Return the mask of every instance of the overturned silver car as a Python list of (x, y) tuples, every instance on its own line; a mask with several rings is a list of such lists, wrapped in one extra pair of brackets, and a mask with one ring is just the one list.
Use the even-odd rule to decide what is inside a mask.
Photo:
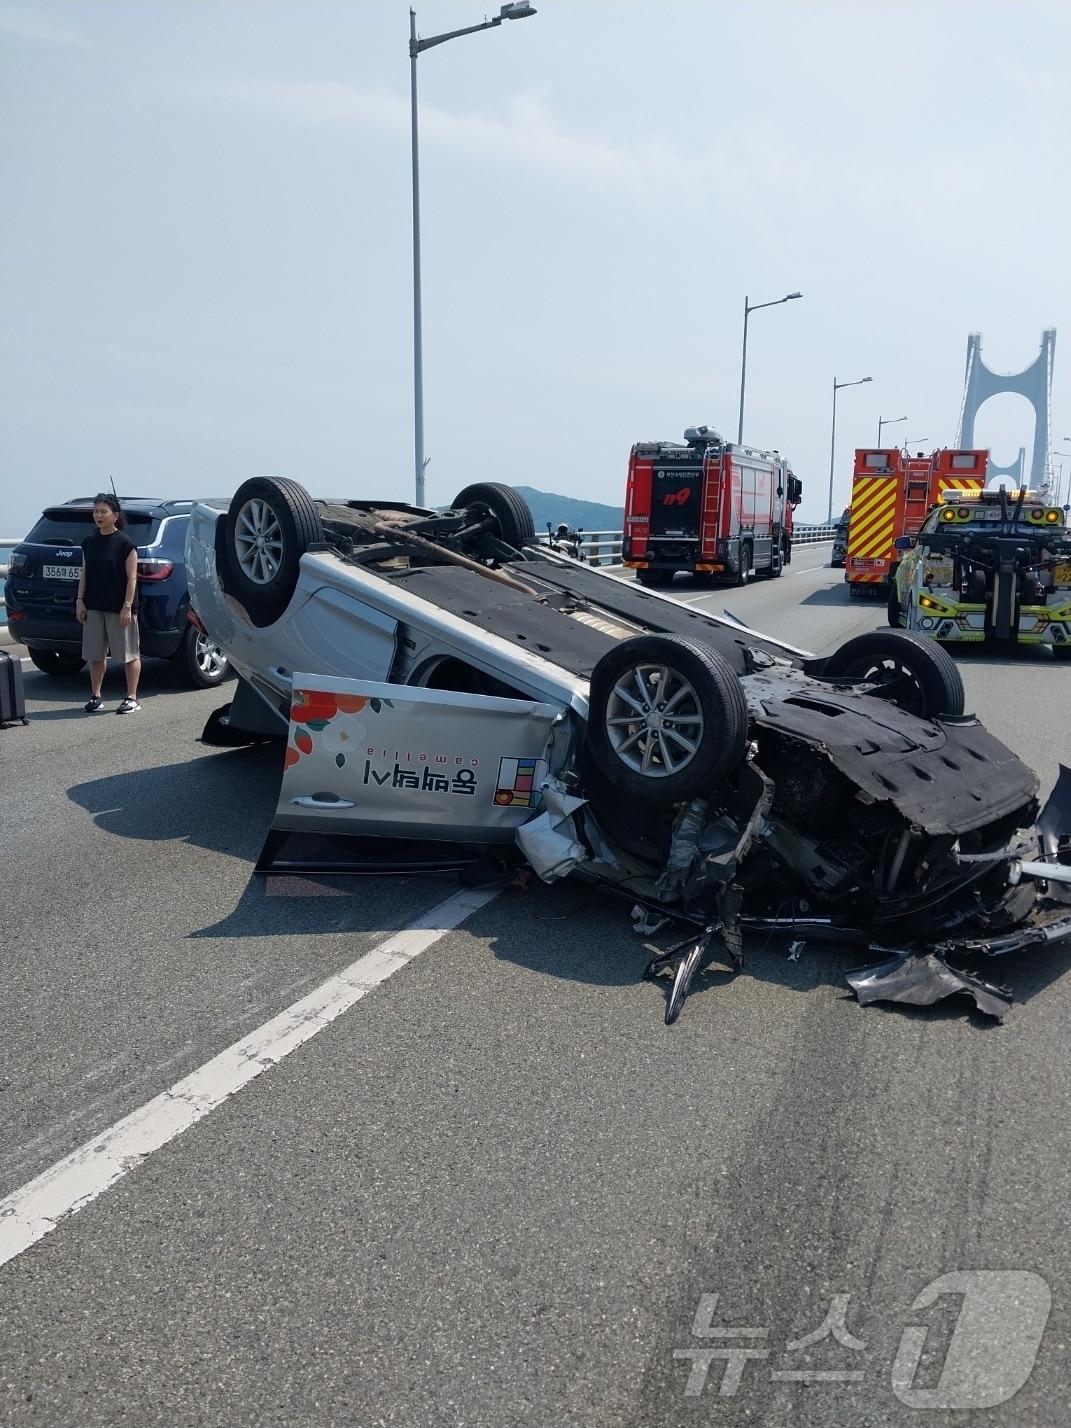
[[(1036, 776), (965, 711), (959, 670), (943, 650), (902, 631), (879, 631), (853, 639), (824, 659), (537, 546), (528, 507), (512, 488), (486, 483), (462, 490), (446, 513), (387, 502), (315, 501), (296, 483), (258, 479), (241, 486), (226, 512), (200, 505), (191, 520), (187, 551), (192, 605), (206, 632), (226, 649), (240, 678), (235, 699), (208, 722), (206, 740), (231, 744), (279, 733), (287, 742), (279, 806), (260, 867), (338, 867), (322, 850), (327, 838), (351, 869), (409, 866), (413, 841), (438, 846), (440, 865), (464, 863), (464, 849), (490, 849), (502, 868), (522, 860), (547, 881), (567, 874), (592, 880), (654, 916), (676, 920), (688, 935), (647, 969), (672, 978), (665, 1019), (674, 1020), (697, 971), (715, 959), (739, 967), (743, 933), (750, 929), (859, 943), (883, 961), (847, 975), (859, 998), (927, 1003), (956, 990), (969, 993), (981, 1010), (1000, 1016), (1011, 995), (967, 970), (978, 958), (1071, 937), (1071, 774), (1066, 769), (1039, 817)], [(320, 838), (320, 852), (296, 856), (293, 835)]]

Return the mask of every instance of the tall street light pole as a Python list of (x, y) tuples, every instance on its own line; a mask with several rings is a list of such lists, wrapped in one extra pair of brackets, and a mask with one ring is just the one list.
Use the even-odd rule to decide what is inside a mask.
[(504, 21), (529, 17), (537, 13), (534, 6), (520, 0), (516, 3), (503, 4), (497, 17), (471, 26), (422, 39), (416, 36), (416, 12), (410, 8), (411, 114), (413, 244), (414, 392), (415, 503), (419, 508), (425, 504), (425, 473), (423, 399), (419, 180), (417, 85), (417, 57), (426, 50), (457, 37), (500, 26)]
[(802, 297), (802, 292), (794, 291), (780, 299), (754, 305), (750, 305), (748, 297), (745, 298), (741, 376), (737, 444), (742, 444), (743, 432), (744, 397), (745, 392), (748, 320), (750, 312), (771, 306), (782, 304)]
[(901, 416), (903, 417), (892, 419), (879, 418), (877, 445), (881, 450), (882, 442), (882, 431), (884, 426), (890, 424), (895, 424), (909, 420), (907, 416)]
[[(1063, 489), (1065, 473), (1065, 461), (1071, 458), (1071, 451), (1066, 451), (1054, 450), (1053, 455), (1060, 458), (1060, 473), (1053, 498), (1053, 505), (1060, 505), (1063, 493)], [(1063, 438), (1066, 440), (1070, 438)]]
[(870, 376), (850, 382), (839, 383), (834, 377), (833, 383), (832, 402), (831, 444), (828, 503), (827, 524), (832, 521), (835, 456), (836, 417), (837, 391), (843, 388), (872, 382)]

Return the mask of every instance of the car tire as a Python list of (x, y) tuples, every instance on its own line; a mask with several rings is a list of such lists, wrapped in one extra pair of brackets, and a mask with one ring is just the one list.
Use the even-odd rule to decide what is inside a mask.
[(901, 608), (895, 584), (890, 584), (887, 607), (888, 624), (894, 628), (902, 628), (903, 624)]
[[(677, 635), (641, 635), (623, 641), (600, 658), (591, 675), (586, 750), (598, 770), (621, 793), (665, 805), (710, 793), (745, 754), (748, 730), (747, 704), (739, 678), (724, 657), (697, 640)], [(658, 705), (660, 688), (677, 718), (662, 718), (652, 727), (649, 716), (663, 714)]]
[(958, 667), (946, 651), (933, 643), (906, 630), (873, 631), (850, 640), (828, 658), (822, 676), (873, 683), (880, 689), (877, 695), (918, 716), (928, 718), (944, 715), (958, 716), (964, 713), (965, 695)]
[(749, 543), (745, 542), (740, 545), (740, 557), (739, 568), (736, 575), (735, 583), (737, 587), (742, 587), (748, 584), (753, 558), (752, 548)]
[(300, 484), (285, 479), (253, 478), (240, 486), (231, 501), (225, 518), (224, 569), (219, 571), (224, 590), (238, 599), (257, 627), (274, 623), (288, 606), (296, 588), (301, 558), (312, 545), (323, 542), (324, 535), (319, 513), (311, 497)]
[(650, 588), (665, 588), (672, 583), (675, 572), (662, 570), (641, 570), (636, 571), (636, 579), (640, 585)]
[(30, 659), (37, 669), (52, 676), (75, 675), (83, 669), (85, 661), (80, 655), (63, 651), (43, 650), (30, 647), (28, 653)]
[(527, 502), (514, 488), (498, 483), (477, 483), (462, 490), (450, 505), (453, 510), (476, 510), (494, 517), (498, 527), (497, 536), (502, 542), (516, 550), (534, 542), (535, 536), (534, 520)]
[(1065, 661), (1071, 659), (1071, 645), (1054, 645), (1052, 646), (1053, 658)]
[(229, 660), (222, 648), (200, 632), (191, 624), (184, 634), (179, 648), (171, 658), (172, 665), (185, 683), (196, 688), (213, 688), (223, 683), (231, 672)]

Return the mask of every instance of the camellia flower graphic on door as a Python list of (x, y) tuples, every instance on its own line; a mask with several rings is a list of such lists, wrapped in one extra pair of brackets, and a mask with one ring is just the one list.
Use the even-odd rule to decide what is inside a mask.
[(367, 732), (367, 724), (353, 717), (367, 708), (378, 714), (384, 706), (394, 708), (391, 700), (350, 694), (298, 689), (294, 691), (294, 703), (290, 713), (293, 741), (288, 745), (285, 756), (285, 767), (289, 768), (298, 762), (302, 756), (313, 753), (315, 736), (322, 735), (324, 747), (334, 754), (334, 762), (340, 769), (345, 765), (347, 752), (357, 747)]

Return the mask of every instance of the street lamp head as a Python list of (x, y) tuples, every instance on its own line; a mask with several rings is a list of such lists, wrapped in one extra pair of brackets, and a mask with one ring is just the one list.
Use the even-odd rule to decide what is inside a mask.
[(797, 290), (786, 295), (787, 296), (781, 300), (786, 301), (802, 298), (802, 293)]
[(514, 0), (514, 3), (507, 3), (500, 6), (499, 19), (512, 20), (530, 17), (537, 13), (536, 9), (530, 4), (526, 3), (522, 0)]

